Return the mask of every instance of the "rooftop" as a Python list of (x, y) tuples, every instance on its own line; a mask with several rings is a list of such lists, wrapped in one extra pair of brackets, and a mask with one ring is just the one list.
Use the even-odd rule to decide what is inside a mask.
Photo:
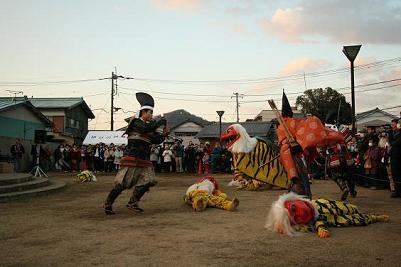
[[(238, 123), (241, 124), (246, 130), (250, 136), (258, 136), (263, 137), (267, 136), (269, 132), (270, 132), (273, 125), (273, 122), (269, 121), (252, 121), (248, 122), (242, 122)], [(198, 138), (218, 138), (220, 133), (220, 127), (219, 123), (214, 123), (204, 127), (196, 136)], [(222, 126), (221, 131), (224, 132), (230, 125), (235, 124), (237, 123), (235, 122), (230, 122), (228, 123), (222, 123)]]

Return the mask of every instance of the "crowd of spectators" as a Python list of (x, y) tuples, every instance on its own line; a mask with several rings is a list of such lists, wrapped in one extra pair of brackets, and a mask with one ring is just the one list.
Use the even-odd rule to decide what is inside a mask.
[[(173, 143), (166, 143), (162, 145), (152, 145), (151, 150), (150, 159), (154, 165), (156, 172), (174, 172), (181, 173), (183, 172), (205, 174), (212, 173), (226, 173), (231, 171), (231, 154), (218, 143), (212, 148), (208, 142), (197, 144), (190, 142), (186, 147), (180, 141)], [(124, 154), (125, 149), (125, 145), (119, 145), (99, 143), (95, 145), (75, 145), (61, 144), (52, 152), (46, 147), (40, 146), (40, 165), (45, 171), (54, 170), (58, 170), (66, 172), (77, 172), (85, 170), (89, 170), (95, 173), (100, 172), (117, 172), (120, 167), (120, 161)], [(36, 154), (36, 148), (32, 148), (33, 165), (37, 162), (33, 154)]]
[[(368, 187), (372, 189), (390, 189), (392, 196), (397, 197), (401, 196), (401, 192), (399, 188), (401, 187), (400, 181), (401, 165), (401, 134), (399, 121), (396, 119), (391, 122), (391, 128), (385, 127), (368, 127), (363, 131), (355, 135), (346, 145), (347, 150), (352, 157), (353, 164), (349, 166), (351, 175), (356, 178), (356, 182), (361, 186)], [(326, 178), (330, 168), (328, 160), (327, 153), (322, 152), (319, 158), (313, 163), (313, 172), (315, 178)]]

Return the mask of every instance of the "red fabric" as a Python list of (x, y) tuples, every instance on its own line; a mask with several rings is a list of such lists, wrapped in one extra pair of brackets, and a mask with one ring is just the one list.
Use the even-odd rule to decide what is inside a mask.
[(204, 177), (199, 180), (198, 179), (198, 183), (200, 183), (206, 180), (208, 180), (214, 184), (214, 187), (215, 191), (219, 190), (219, 184), (216, 179), (212, 176), (206, 176)]
[[(317, 117), (313, 116), (304, 119), (290, 118), (286, 117), (284, 120), (288, 129), (294, 138), (302, 148), (304, 153), (309, 162), (313, 160), (317, 154), (316, 147), (326, 147), (338, 143), (344, 143), (344, 136), (339, 132), (334, 131), (325, 127)], [(293, 159), (291, 153), (283, 126), (279, 124), (278, 131), (278, 135), (280, 146), (280, 158), (285, 168), (290, 180), (298, 176), (297, 170)]]
[(301, 200), (289, 200), (284, 202), (284, 206), (288, 211), (290, 217), (290, 221), (292, 225), (296, 224), (300, 224), (305, 225), (312, 221), (315, 215), (315, 211), (313, 207), (309, 202)]
[(120, 161), (120, 166), (123, 167), (137, 167), (141, 168), (148, 167), (153, 167), (153, 163), (151, 161), (139, 159), (135, 157), (125, 156), (126, 157), (122, 157)]

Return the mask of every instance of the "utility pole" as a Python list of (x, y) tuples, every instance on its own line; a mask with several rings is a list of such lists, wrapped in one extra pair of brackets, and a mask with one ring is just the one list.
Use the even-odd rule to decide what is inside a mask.
[(126, 77), (119, 75), (117, 75), (117, 69), (115, 66), (115, 72), (112, 72), (111, 81), (111, 112), (110, 110), (111, 116), (111, 131), (115, 130), (114, 129), (114, 111), (117, 111), (121, 109), (122, 108), (115, 108), (114, 105), (114, 97), (117, 93), (117, 82), (118, 78), (121, 78), (125, 80), (133, 79), (135, 78), (130, 77)]
[(114, 80), (118, 78), (117, 77), (114, 73), (115, 72), (112, 72), (111, 81), (111, 131), (113, 131), (114, 125), (114, 120), (113, 116), (114, 110)]
[[(238, 98), (241, 97), (242, 99), (242, 95), (241, 95), (237, 92), (232, 94), (236, 95), (235, 96), (236, 100), (236, 109), (237, 119), (237, 123), (239, 123), (239, 102)], [(232, 96), (231, 98), (233, 98)]]

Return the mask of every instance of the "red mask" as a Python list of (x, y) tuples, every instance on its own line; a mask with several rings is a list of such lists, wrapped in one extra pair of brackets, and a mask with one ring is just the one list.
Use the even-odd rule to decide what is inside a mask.
[(284, 202), (284, 206), (288, 211), (290, 219), (290, 221), (292, 225), (296, 224), (300, 224), (305, 225), (307, 224), (314, 219), (315, 211), (312, 205), (308, 202), (301, 200), (289, 200)]

